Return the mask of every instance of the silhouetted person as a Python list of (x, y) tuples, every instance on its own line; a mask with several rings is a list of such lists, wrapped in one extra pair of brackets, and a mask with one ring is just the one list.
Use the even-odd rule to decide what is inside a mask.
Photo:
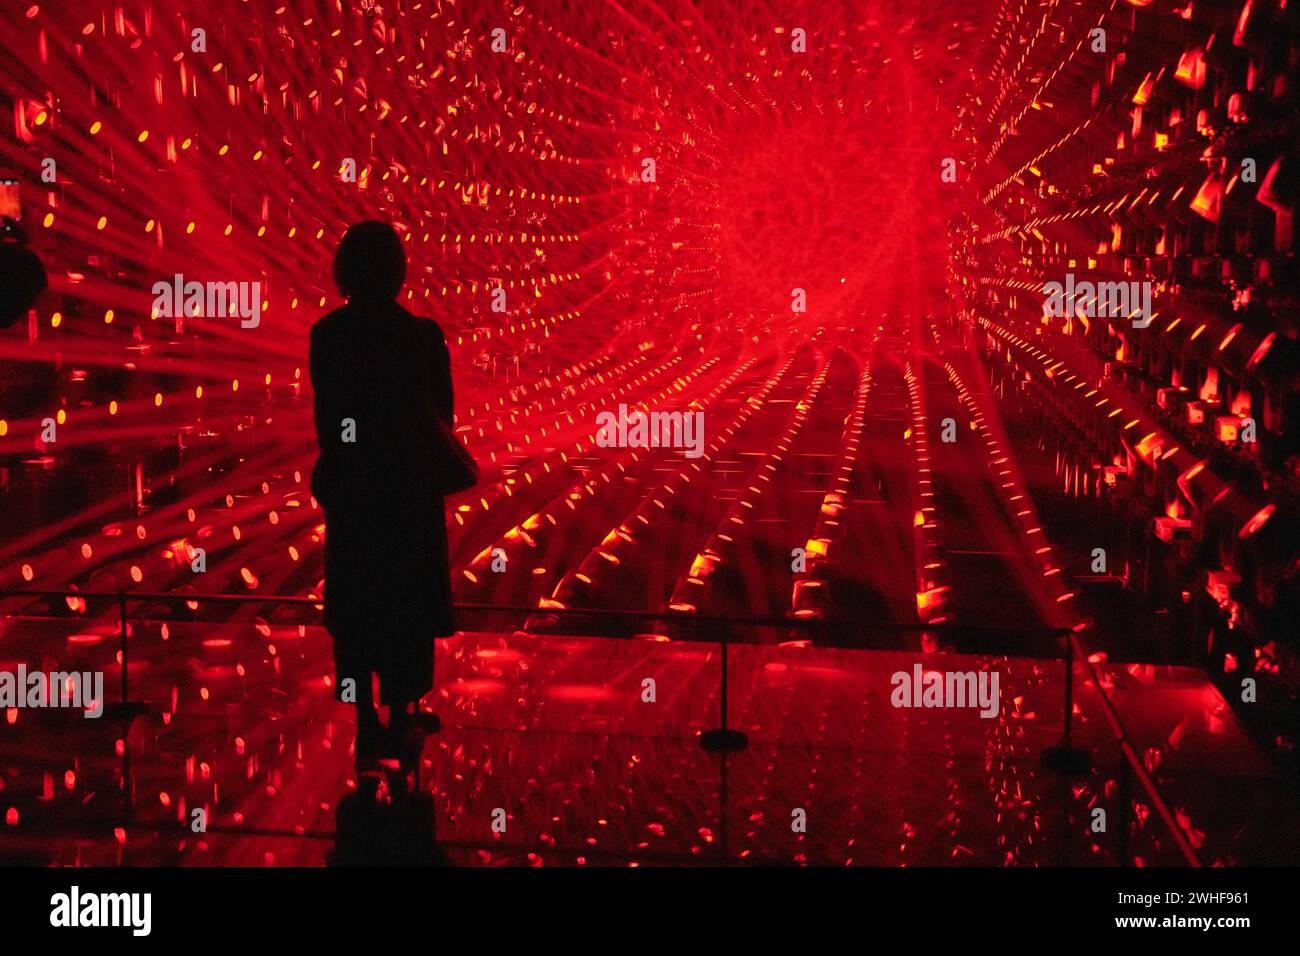
[(8, 329), (26, 316), (48, 284), (46, 272), (40, 258), (26, 247), (26, 235), (16, 221), (6, 218), (2, 221), (3, 228), (0, 232), (0, 330)]
[[(418, 757), (422, 735), (410, 713), (432, 686), (435, 637), (454, 633), (443, 495), (453, 463), (447, 445), (454, 410), (448, 350), (441, 330), (435, 322), (410, 314), (395, 301), (406, 276), (406, 257), (397, 233), (387, 224), (371, 220), (351, 226), (340, 243), (334, 265), (335, 282), (350, 302), (319, 320), (311, 330), (309, 365), (315, 396), (315, 422), (320, 454), (312, 479), (313, 492), (325, 512), (325, 622), (335, 643), (336, 693), (344, 700), (345, 680), (353, 681), (358, 723), (356, 746), (358, 767), (385, 756), (399, 756), (404, 767)], [(390, 707), (388, 729), (381, 722), (372, 693), (372, 674), (379, 678), (379, 703)]]

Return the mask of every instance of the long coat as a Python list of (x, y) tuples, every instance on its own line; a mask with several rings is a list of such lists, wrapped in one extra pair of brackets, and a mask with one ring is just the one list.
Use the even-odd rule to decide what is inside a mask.
[(448, 349), (438, 324), (412, 315), (394, 301), (357, 299), (320, 319), (311, 329), (310, 373), (315, 395), (315, 423), (320, 453), (312, 478), (312, 491), (325, 512), (325, 622), (334, 642), (337, 689), (347, 677), (369, 683), (371, 672), (379, 674), (381, 703), (420, 698), (432, 688), (434, 638), (453, 633), (447, 534), (440, 476), (446, 465), (446, 449), (432, 415), (452, 423), (453, 395)]

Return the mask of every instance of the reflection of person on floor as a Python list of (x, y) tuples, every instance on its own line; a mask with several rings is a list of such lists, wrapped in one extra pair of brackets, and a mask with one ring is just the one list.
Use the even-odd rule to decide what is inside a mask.
[[(395, 301), (405, 279), (406, 257), (397, 233), (386, 223), (371, 221), (352, 226), (341, 241), (334, 264), (335, 281), (349, 303), (320, 319), (311, 330), (310, 373), (315, 395), (315, 422), (320, 454), (312, 479), (312, 491), (325, 512), (325, 622), (334, 641), (337, 696), (357, 704), (357, 768), (373, 770), (379, 760), (396, 757), (404, 769), (417, 761), (424, 741), (417, 703), (432, 687), (435, 637), (453, 634), (447, 534), (442, 494), (452, 462), (447, 443), (453, 416), (453, 394), (448, 351), (441, 329), (433, 321), (411, 315)], [(387, 729), (381, 720), (371, 687), (377, 674), (380, 704), (390, 708)]]

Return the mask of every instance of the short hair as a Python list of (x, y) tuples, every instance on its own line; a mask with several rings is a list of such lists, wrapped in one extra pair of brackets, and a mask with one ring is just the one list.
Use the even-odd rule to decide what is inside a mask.
[(334, 262), (334, 278), (341, 293), (348, 297), (374, 297), (395, 298), (402, 288), (406, 273), (406, 255), (399, 236), (390, 224), (372, 219), (349, 226), (339, 245)]

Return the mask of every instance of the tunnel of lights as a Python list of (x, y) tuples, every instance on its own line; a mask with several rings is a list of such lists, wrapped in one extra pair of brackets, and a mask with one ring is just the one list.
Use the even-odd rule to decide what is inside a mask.
[[(0, 13), (0, 179), (16, 182), (23, 230), (49, 272), (49, 290), (0, 343), (0, 665), (70, 669), (127, 670), (141, 714), (100, 724), (11, 707), (0, 722), (0, 860), (47, 863), (322, 863), (338, 798), (354, 787), (349, 710), (332, 702), (328, 638), (319, 625), (325, 522), (308, 486), (316, 451), (305, 353), (311, 323), (342, 302), (329, 276), (334, 249), (349, 223), (377, 217), (397, 226), (411, 262), (401, 303), (441, 324), (453, 357), (458, 433), (483, 469), (479, 486), (447, 501), (461, 633), (438, 644), (437, 687), (424, 704), (444, 721), (421, 761), (445, 850), (459, 863), (1225, 864), (1295, 861), (1299, 587), (1296, 212), (1300, 56), (1297, 5), (1279, 0), (957, 0), (945, 3), (352, 0), (62, 0), (6, 3)], [(1002, 672), (1003, 707), (995, 720), (890, 709), (888, 676), (917, 662)], [(704, 452), (599, 445), (596, 417), (616, 407), (703, 412)], [(245, 328), (236, 315), (158, 314), (152, 286), (180, 274), (193, 281), (259, 283), (260, 323)], [(1150, 325), (1088, 308), (1046, 314), (1044, 283), (1078, 279), (1151, 283)], [(1039, 754), (1061, 738), (1065, 645), (1076, 677), (1071, 723), (1092, 770), (1066, 781), (1043, 769)], [(717, 722), (722, 638), (727, 638), (731, 720), (751, 746), (722, 758), (696, 740)], [(184, 825), (198, 806), (215, 822), (202, 836)], [(791, 808), (807, 811), (808, 832), (791, 832)], [(512, 822), (503, 835), (488, 824), (498, 806)], [(660, 699), (640, 700), (650, 674)]]

